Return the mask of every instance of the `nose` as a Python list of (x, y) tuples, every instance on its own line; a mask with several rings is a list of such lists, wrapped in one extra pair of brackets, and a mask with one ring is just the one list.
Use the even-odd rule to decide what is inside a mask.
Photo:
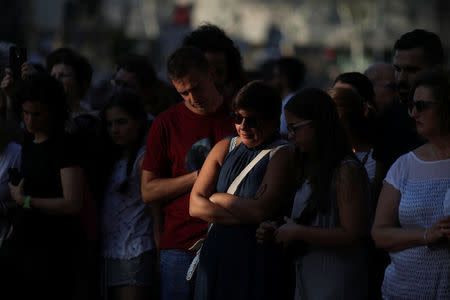
[(413, 107), (409, 112), (409, 114), (411, 118), (416, 119), (418, 115), (418, 114), (417, 110), (415, 106), (413, 106)]
[(396, 72), (397, 81), (400, 82), (406, 82), (408, 81), (408, 77), (407, 73), (403, 70), (400, 70)]
[(245, 130), (249, 129), (248, 122), (246, 118), (244, 117), (239, 125), (241, 126), (239, 127), (243, 130)]
[(117, 134), (119, 132), (119, 128), (117, 124), (113, 123), (112, 125), (111, 123), (111, 133), (113, 134)]

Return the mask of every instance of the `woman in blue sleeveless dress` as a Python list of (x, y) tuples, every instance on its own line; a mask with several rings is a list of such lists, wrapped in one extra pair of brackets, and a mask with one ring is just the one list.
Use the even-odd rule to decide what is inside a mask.
[[(289, 207), (293, 189), (291, 163), (293, 155), (292, 149), (279, 136), (278, 132), (281, 101), (274, 90), (261, 82), (251, 82), (241, 90), (234, 101), (235, 121), (238, 137), (221, 141), (213, 149), (206, 160), (191, 193), (190, 206), (190, 214), (213, 224), (201, 249), (200, 261), (196, 272), (195, 299), (277, 299), (280, 287), (279, 259), (281, 250), (278, 246), (257, 244), (255, 235), (259, 222), (268, 219), (276, 219), (282, 216)], [(263, 150), (270, 150), (255, 165), (243, 179), (233, 194), (227, 193), (230, 185), (255, 157)]]

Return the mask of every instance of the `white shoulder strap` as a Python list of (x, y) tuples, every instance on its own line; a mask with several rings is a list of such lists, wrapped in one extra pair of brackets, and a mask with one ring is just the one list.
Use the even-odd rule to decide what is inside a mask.
[(229, 187), (227, 191), (228, 194), (234, 194), (238, 186), (245, 177), (256, 164), (268, 153), (273, 149), (266, 149), (264, 150), (263, 150), (248, 164), (234, 180), (230, 186)]

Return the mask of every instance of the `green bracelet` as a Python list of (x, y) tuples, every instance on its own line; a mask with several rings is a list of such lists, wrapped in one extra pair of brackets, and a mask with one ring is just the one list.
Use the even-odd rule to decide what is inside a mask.
[(26, 196), (25, 199), (24, 203), (23, 208), (29, 209), (31, 208), (30, 204), (31, 198), (31, 196)]

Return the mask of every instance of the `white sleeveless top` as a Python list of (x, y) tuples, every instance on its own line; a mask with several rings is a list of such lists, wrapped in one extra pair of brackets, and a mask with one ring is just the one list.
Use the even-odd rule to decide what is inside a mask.
[[(401, 198), (398, 211), (399, 222), (402, 228), (429, 228), (440, 218), (450, 214), (450, 159), (430, 162), (420, 160), (412, 151), (400, 157), (394, 164), (389, 171), (385, 180), (401, 193)], [(382, 290), (383, 298), (388, 299), (450, 299), (450, 250), (448, 242), (440, 246), (434, 247), (421, 246), (390, 253), (391, 263), (386, 270)]]
[(102, 228), (103, 256), (107, 258), (124, 259), (130, 259), (138, 256), (144, 252), (150, 250), (154, 247), (153, 242), (152, 219), (148, 205), (143, 202), (140, 189), (140, 181), (136, 171), (137, 161), (142, 157), (145, 152), (145, 145), (139, 151), (133, 166), (132, 172), (129, 177), (129, 186), (126, 194), (121, 194), (117, 190), (126, 177), (127, 160), (120, 160), (115, 165), (107, 187), (102, 212)]

